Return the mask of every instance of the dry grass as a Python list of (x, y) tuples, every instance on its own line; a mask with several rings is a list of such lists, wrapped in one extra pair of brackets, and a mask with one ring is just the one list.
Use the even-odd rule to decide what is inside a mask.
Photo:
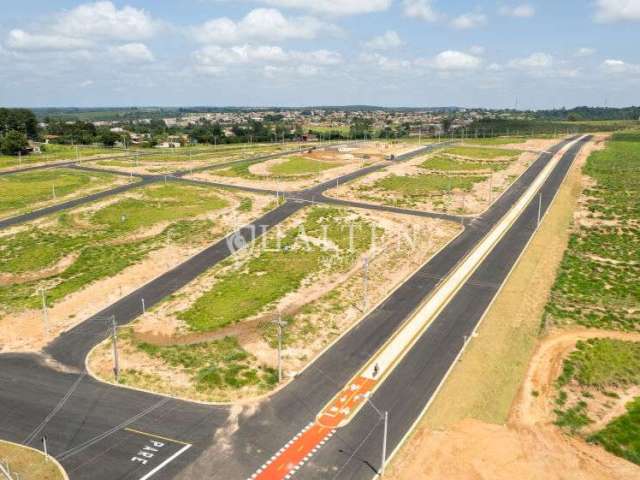
[(51, 460), (45, 461), (44, 455), (31, 449), (18, 445), (0, 440), (0, 459), (5, 465), (8, 461), (12, 473), (18, 473), (21, 480), (63, 480), (65, 477), (58, 467), (57, 463)]

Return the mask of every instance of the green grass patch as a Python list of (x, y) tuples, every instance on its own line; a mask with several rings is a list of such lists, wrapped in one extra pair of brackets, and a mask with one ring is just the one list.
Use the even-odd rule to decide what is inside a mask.
[[(197, 299), (190, 308), (179, 313), (179, 318), (183, 320), (195, 331), (212, 331), (245, 319), (260, 312), (285, 295), (299, 288), (304, 279), (328, 266), (334, 269), (344, 269), (351, 265), (359, 253), (369, 248), (374, 233), (368, 221), (359, 219), (351, 223), (345, 211), (336, 208), (314, 207), (309, 212), (302, 226), (287, 231), (280, 240), (271, 236), (267, 240), (266, 247), (239, 268), (235, 269), (219, 278), (212, 288)], [(304, 235), (329, 242), (337, 247), (338, 251), (331, 251), (315, 243), (307, 242)]]
[(0, 155), (0, 168), (16, 167), (21, 165), (24, 166), (36, 163), (46, 163), (55, 161), (83, 159), (99, 155), (119, 155), (124, 153), (124, 150), (87, 146), (78, 146), (77, 151), (75, 146), (67, 145), (48, 144), (43, 146), (43, 153), (25, 155), (21, 157)]
[(81, 171), (69, 169), (55, 169), (12, 174), (0, 177), (0, 216), (5, 215), (9, 212), (22, 211), (38, 203), (54, 199), (54, 191), (56, 199), (62, 199), (77, 192), (99, 185), (106, 187), (115, 180), (115, 176), (107, 173), (98, 173)]
[(487, 170), (498, 171), (506, 168), (507, 164), (502, 162), (481, 162), (465, 161), (444, 155), (438, 155), (429, 158), (419, 165), (422, 168), (434, 171), (478, 171)]
[(169, 183), (145, 188), (141, 198), (127, 198), (101, 209), (92, 216), (91, 222), (113, 232), (131, 232), (163, 222), (192, 217), (203, 214), (208, 211), (220, 209), (227, 206), (228, 202), (206, 187), (200, 187), (188, 186), (175, 183)]
[(600, 444), (608, 451), (616, 455), (624, 458), (636, 464), (640, 465), (640, 397), (627, 404), (627, 413), (617, 418), (608, 424), (604, 429), (589, 437), (589, 441)]
[(564, 362), (563, 371), (558, 380), (558, 385), (563, 386), (574, 380), (584, 387), (595, 387), (603, 391), (609, 388), (640, 384), (640, 343), (624, 341), (613, 339), (590, 339), (586, 341), (579, 341), (575, 349)]
[(257, 360), (242, 348), (235, 337), (225, 337), (224, 339), (190, 345), (158, 346), (141, 342), (136, 344), (137, 348), (153, 357), (161, 359), (169, 365), (175, 368), (179, 368), (191, 375), (197, 391), (202, 392), (208, 392), (214, 390), (233, 390), (249, 386), (257, 387), (266, 391), (277, 383), (277, 373), (274, 369), (255, 365)]
[(400, 176), (393, 175), (383, 178), (375, 183), (375, 187), (396, 192), (407, 197), (424, 197), (450, 191), (454, 189), (460, 189), (466, 191), (470, 191), (474, 184), (484, 180), (487, 176), (450, 176), (434, 174), (430, 175)]
[(584, 172), (595, 180), (596, 184), (586, 190), (588, 214), (595, 220), (591, 228), (583, 228), (572, 235), (553, 288), (547, 308), (548, 319), (559, 324), (578, 324), (591, 327), (631, 331), (640, 329), (640, 283), (636, 281), (640, 276), (640, 184), (640, 133), (620, 133), (614, 135), (605, 150), (594, 152), (588, 159)]
[(271, 173), (278, 176), (282, 175), (286, 176), (297, 175), (303, 175), (316, 173), (337, 167), (340, 164), (326, 162), (300, 156), (295, 156), (289, 157), (284, 162), (275, 164), (269, 169)]
[(528, 138), (523, 136), (512, 136), (510, 137), (498, 137), (476, 138), (468, 138), (464, 140), (464, 144), (477, 145), (498, 146), (502, 145), (519, 144), (526, 142)]
[(501, 158), (513, 158), (524, 152), (517, 150), (511, 150), (495, 148), (476, 147), (466, 146), (459, 146), (446, 149), (443, 153), (476, 159), (485, 160), (493, 160)]
[[(229, 203), (209, 188), (172, 183), (167, 185), (151, 185), (140, 189), (138, 198), (126, 198), (94, 212), (75, 213), (69, 212), (59, 215), (53, 225), (42, 228), (33, 228), (21, 231), (11, 236), (0, 237), (0, 272), (15, 274), (38, 272), (54, 266), (66, 256), (74, 255), (73, 262), (62, 271), (49, 273), (37, 279), (0, 286), (0, 304), (5, 311), (37, 307), (40, 300), (37, 291), (43, 287), (47, 289), (47, 302), (51, 304), (97, 280), (115, 275), (124, 269), (138, 262), (151, 252), (170, 242), (179, 244), (211, 239), (214, 223), (208, 220), (194, 220), (194, 216), (226, 207)], [(161, 232), (124, 241), (125, 236), (167, 221)]]

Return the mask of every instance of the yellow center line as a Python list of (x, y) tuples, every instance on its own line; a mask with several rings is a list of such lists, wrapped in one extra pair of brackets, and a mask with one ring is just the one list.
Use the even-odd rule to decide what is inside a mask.
[(189, 443), (174, 439), (142, 431), (126, 427), (128, 428), (123, 429), (126, 431), (149, 437), (155, 438), (166, 441), (183, 445), (191, 445)]

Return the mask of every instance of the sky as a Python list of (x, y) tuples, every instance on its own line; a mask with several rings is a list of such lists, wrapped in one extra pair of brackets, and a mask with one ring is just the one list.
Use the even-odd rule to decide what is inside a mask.
[(640, 105), (640, 0), (182, 0), (178, 1), (150, 0), (75, 1), (69, 0), (4, 0), (0, 20), (0, 106), (44, 107), (171, 106), (255, 106), (366, 105), (425, 107), (447, 106), (533, 109), (590, 106)]

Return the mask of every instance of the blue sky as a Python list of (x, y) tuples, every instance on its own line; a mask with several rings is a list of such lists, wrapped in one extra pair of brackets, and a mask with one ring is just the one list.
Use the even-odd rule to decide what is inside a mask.
[(370, 104), (389, 106), (430, 106), (509, 107), (542, 108), (582, 105), (622, 106), (640, 103), (640, 0), (478, 0), (198, 0), (164, 1), (138, 0), (85, 2), (68, 0), (5, 2), (0, 23), (0, 106), (109, 106), (144, 105), (280, 106)]

